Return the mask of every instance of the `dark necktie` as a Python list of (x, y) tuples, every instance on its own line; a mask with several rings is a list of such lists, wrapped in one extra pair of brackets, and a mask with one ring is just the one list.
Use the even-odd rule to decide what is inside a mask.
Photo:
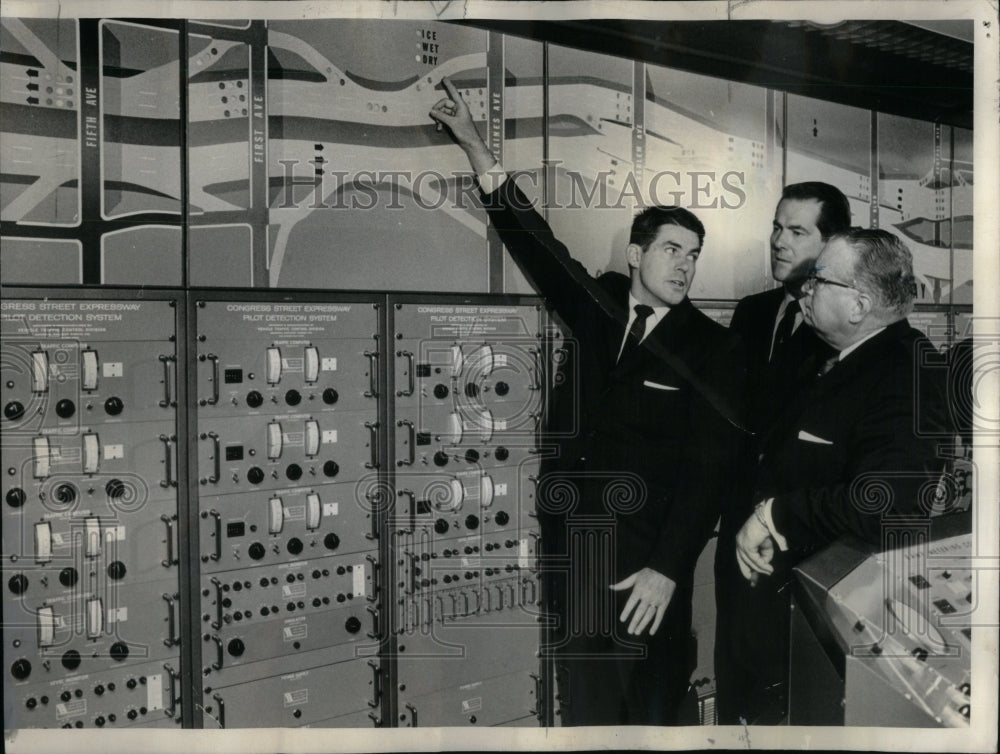
[(839, 361), (840, 352), (836, 350), (823, 361), (818, 372), (818, 376), (821, 377), (825, 375), (833, 369)]
[(638, 304), (633, 307), (636, 315), (628, 332), (619, 359), (620, 364), (635, 351), (645, 334), (647, 319), (653, 312), (653, 308), (647, 305), (642, 304)]
[(774, 343), (770, 360), (771, 364), (777, 362), (781, 356), (788, 341), (792, 336), (796, 316), (800, 311), (800, 305), (798, 299), (792, 301), (788, 304), (775, 332)]

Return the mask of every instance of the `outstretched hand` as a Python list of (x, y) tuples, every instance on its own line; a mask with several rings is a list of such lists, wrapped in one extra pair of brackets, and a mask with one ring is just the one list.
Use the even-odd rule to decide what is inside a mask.
[(650, 636), (655, 634), (670, 603), (677, 584), (666, 576), (650, 568), (642, 568), (619, 583), (609, 586), (614, 592), (632, 588), (631, 592), (619, 620), (624, 623), (632, 616), (628, 629), (628, 634), (639, 635), (650, 625)]
[(449, 96), (438, 100), (429, 112), (430, 117), (448, 127), (453, 137), (459, 145), (465, 148), (479, 144), (482, 140), (473, 122), (471, 114), (467, 105), (452, 83), (448, 78), (442, 78), (442, 83)]

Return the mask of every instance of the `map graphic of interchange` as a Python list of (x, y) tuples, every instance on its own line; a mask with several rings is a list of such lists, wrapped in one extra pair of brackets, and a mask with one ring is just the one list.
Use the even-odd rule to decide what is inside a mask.
[[(427, 116), (444, 75), (453, 78), (485, 135), (492, 128), (506, 168), (540, 178), (545, 137), (554, 167), (549, 176), (563, 196), (602, 189), (613, 208), (583, 213), (551, 206), (549, 218), (568, 244), (592, 271), (622, 264), (612, 253), (633, 207), (629, 184), (648, 194), (654, 176), (678, 170), (684, 177), (669, 184), (692, 200), (689, 171), (713, 172), (702, 201), (740, 198), (719, 183), (722, 173), (742, 174), (743, 208), (709, 207), (703, 216), (716, 249), (744, 260), (735, 265), (700, 265), (693, 297), (727, 299), (760, 289), (767, 281), (767, 237), (781, 163), (765, 135), (765, 90), (646, 65), (640, 69), (644, 101), (635, 104), (634, 62), (553, 46), (547, 79), (542, 77), (542, 43), (432, 22), (322, 20), (307, 22), (142, 22), (3, 18), (0, 22), (0, 225), (7, 264), (15, 260), (30, 283), (182, 284), (183, 219), (188, 218), (189, 285), (457, 290), (486, 275), (491, 262), (485, 214), (475, 204), (464, 156)], [(972, 303), (972, 134), (955, 128), (953, 155), (949, 128), (891, 117), (879, 134), (878, 223), (905, 238), (913, 253), (923, 303)], [(872, 188), (865, 153), (853, 165), (842, 150), (853, 109), (789, 95), (788, 181), (822, 177), (849, 194), (856, 223), (868, 225)], [(636, 112), (641, 109), (641, 150), (637, 150)], [(549, 113), (543, 118), (543, 88), (547, 83)]]

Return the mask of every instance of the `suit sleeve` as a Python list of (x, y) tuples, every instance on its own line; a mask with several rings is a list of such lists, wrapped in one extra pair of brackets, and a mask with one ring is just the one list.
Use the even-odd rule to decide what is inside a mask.
[[(689, 585), (698, 558), (712, 534), (723, 508), (738, 496), (744, 481), (742, 473), (751, 438), (699, 394), (694, 394), (689, 409), (691, 441), (687, 446), (684, 463), (678, 468), (679, 478), (669, 513), (648, 567), (669, 577), (678, 584)], [(732, 399), (742, 394), (745, 377), (745, 354), (742, 340), (730, 336), (713, 356), (702, 374), (710, 381), (719, 393)]]
[(557, 239), (546, 222), (531, 206), (531, 202), (517, 187), (514, 178), (508, 178), (496, 191), (483, 195), (484, 206), (495, 229), (509, 252), (529, 279), (572, 329), (578, 324), (582, 308), (594, 301), (614, 306), (608, 295), (580, 263), (572, 258), (566, 246)]
[(859, 418), (850, 439), (852, 452), (843, 482), (822, 486), (801, 488), (775, 496), (771, 511), (775, 527), (786, 539), (790, 549), (809, 549), (826, 544), (844, 534), (852, 534), (875, 544), (881, 541), (884, 515), (925, 517), (929, 512), (944, 463), (937, 459), (934, 437), (918, 435), (915, 429), (916, 411), (925, 426), (944, 429), (944, 405), (937, 389), (925, 390), (918, 402), (912, 389), (913, 377), (909, 370), (895, 370), (882, 378), (867, 400), (868, 408)]

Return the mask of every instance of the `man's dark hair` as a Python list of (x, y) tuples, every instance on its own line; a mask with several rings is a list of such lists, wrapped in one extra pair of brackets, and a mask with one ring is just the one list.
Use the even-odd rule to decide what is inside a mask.
[(644, 209), (634, 217), (631, 228), (629, 243), (638, 245), (645, 251), (658, 234), (661, 226), (668, 225), (676, 225), (691, 231), (697, 235), (699, 247), (703, 244), (705, 233), (704, 226), (698, 218), (689, 210), (676, 206), (653, 205)]
[(912, 254), (904, 242), (893, 234), (881, 229), (867, 229), (856, 227), (836, 236), (844, 239), (856, 254), (854, 268), (855, 284), (873, 296), (881, 309), (897, 317), (906, 317), (911, 310), (916, 293), (916, 284), (912, 266)]
[(814, 200), (820, 203), (820, 212), (816, 225), (823, 239), (827, 240), (833, 235), (845, 233), (851, 228), (851, 212), (848, 200), (840, 190), (828, 183), (812, 181), (786, 185), (782, 191), (781, 200)]

